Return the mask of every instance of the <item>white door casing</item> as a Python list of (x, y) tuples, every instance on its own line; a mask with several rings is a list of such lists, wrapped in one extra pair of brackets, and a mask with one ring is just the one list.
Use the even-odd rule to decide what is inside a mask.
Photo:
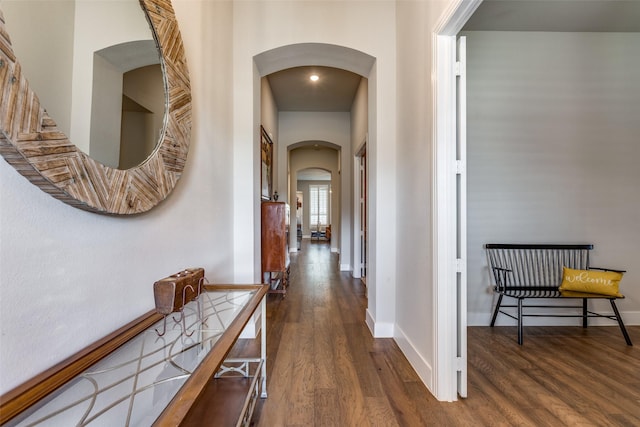
[[(444, 14), (434, 31), (433, 72), (434, 89), (433, 94), (434, 112), (433, 177), (434, 183), (432, 203), (433, 221), (433, 267), (435, 328), (434, 357), (434, 394), (438, 400), (453, 401), (466, 396), (466, 248), (466, 226), (459, 216), (466, 206), (466, 194), (458, 194), (460, 190), (464, 191), (464, 175), (458, 175), (458, 171), (464, 169), (463, 163), (458, 161), (458, 151), (463, 152), (465, 148), (457, 146), (457, 76), (456, 35), (483, 0), (457, 0)], [(464, 336), (459, 335), (461, 331), (465, 332)]]
[(457, 190), (457, 250), (456, 254), (457, 280), (457, 391), (460, 397), (467, 397), (467, 265), (467, 188), (466, 184), (467, 178), (466, 145), (467, 129), (466, 104), (466, 37), (459, 37), (457, 45), (457, 59), (456, 63), (457, 85), (456, 89), (457, 99), (457, 144), (456, 167), (457, 180), (456, 184)]

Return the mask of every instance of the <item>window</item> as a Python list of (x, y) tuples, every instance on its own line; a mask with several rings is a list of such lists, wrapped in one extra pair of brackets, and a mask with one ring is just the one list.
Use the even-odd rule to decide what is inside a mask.
[(309, 203), (310, 211), (310, 225), (326, 226), (329, 222), (329, 185), (326, 184), (322, 185), (310, 185), (309, 188), (310, 199)]

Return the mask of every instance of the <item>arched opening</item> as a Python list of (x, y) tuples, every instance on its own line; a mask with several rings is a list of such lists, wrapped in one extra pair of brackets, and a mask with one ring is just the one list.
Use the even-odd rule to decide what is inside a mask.
[(340, 148), (326, 143), (308, 141), (289, 149), (289, 158), (290, 200), (295, 201), (296, 209), (292, 211), (291, 221), (295, 223), (295, 233), (290, 233), (292, 240), (290, 247), (294, 248), (298, 246), (297, 241), (293, 243), (293, 237), (300, 237), (316, 241), (329, 241), (332, 252), (339, 252), (341, 245), (341, 227), (340, 214), (342, 210), (341, 201), (341, 180), (339, 169)]
[[(274, 141), (274, 187), (278, 192), (280, 199), (295, 207), (298, 182), (297, 173), (302, 169), (315, 167), (331, 171), (331, 249), (340, 255), (339, 267), (343, 271), (353, 271), (353, 185), (353, 164), (354, 150), (365, 138), (376, 118), (370, 106), (369, 88), (375, 80), (375, 76), (371, 79), (375, 61), (373, 57), (349, 48), (326, 44), (304, 43), (280, 47), (264, 52), (254, 57), (260, 84), (260, 123), (271, 134)], [(273, 76), (290, 75), (295, 68), (314, 67), (332, 75), (349, 74), (357, 78), (355, 88), (346, 108), (338, 110), (323, 107), (309, 108), (299, 105), (293, 109), (281, 108), (280, 102), (276, 102), (279, 81), (274, 80)], [(291, 209), (292, 217), (290, 223), (290, 248), (296, 249), (297, 228), (296, 209)], [(303, 157), (307, 155), (304, 166), (292, 165)], [(319, 156), (317, 163), (312, 160), (314, 155)], [(331, 157), (330, 163), (325, 157)]]

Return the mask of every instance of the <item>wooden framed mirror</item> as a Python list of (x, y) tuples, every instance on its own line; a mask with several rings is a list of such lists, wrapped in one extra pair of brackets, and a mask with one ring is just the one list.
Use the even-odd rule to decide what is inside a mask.
[(163, 122), (158, 144), (143, 162), (126, 170), (114, 168), (97, 161), (78, 148), (57, 125), (40, 103), (39, 98), (31, 87), (14, 52), (1, 9), (0, 16), (0, 153), (19, 173), (48, 194), (74, 207), (101, 214), (122, 215), (138, 214), (148, 211), (166, 198), (174, 188), (184, 169), (190, 143), (191, 121), (191, 97), (189, 76), (181, 36), (170, 0), (139, 0), (148, 21), (159, 52), (164, 85), (165, 106)]

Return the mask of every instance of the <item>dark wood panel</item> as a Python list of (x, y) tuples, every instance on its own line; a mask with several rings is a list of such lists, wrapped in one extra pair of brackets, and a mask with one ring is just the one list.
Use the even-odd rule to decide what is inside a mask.
[(251, 385), (251, 378), (225, 378), (223, 379), (213, 379), (207, 384), (200, 398), (193, 406), (180, 426), (183, 427), (210, 427), (235, 426), (240, 416), (246, 396)]
[(261, 208), (261, 239), (262, 261), (262, 272), (277, 272), (286, 270), (286, 261), (288, 257), (288, 252), (286, 222), (286, 205), (281, 202), (263, 202)]

